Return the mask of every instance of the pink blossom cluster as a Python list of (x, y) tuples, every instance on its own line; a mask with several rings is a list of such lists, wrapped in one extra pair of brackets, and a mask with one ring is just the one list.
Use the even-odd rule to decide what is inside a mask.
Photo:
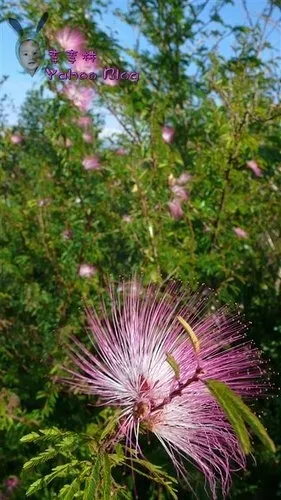
[(70, 83), (64, 86), (63, 92), (66, 97), (73, 102), (73, 103), (80, 111), (85, 112), (90, 108), (92, 100), (94, 96), (94, 91), (92, 88), (78, 85), (79, 84)]
[(12, 134), (10, 139), (13, 144), (20, 144), (23, 140), (23, 136), (19, 133), (16, 133)]
[(73, 69), (76, 71), (89, 73), (94, 72), (98, 70), (99, 66), (98, 57), (94, 60), (95, 61), (83, 58), (83, 53), (80, 52), (77, 56), (75, 63), (73, 65)]
[(162, 137), (164, 141), (165, 142), (169, 144), (173, 141), (175, 133), (175, 129), (173, 127), (169, 126), (163, 126), (162, 129)]
[(119, 156), (123, 156), (127, 154), (125, 149), (121, 147), (116, 150), (116, 154)]
[(62, 233), (62, 235), (63, 239), (67, 240), (72, 239), (73, 235), (73, 233), (72, 229), (68, 228), (66, 228)]
[(248, 233), (243, 229), (239, 227), (234, 227), (233, 230), (236, 235), (240, 238), (244, 238), (244, 239), (248, 238)]
[[(14, 493), (14, 490), (18, 488), (20, 484), (20, 479), (16, 476), (10, 476), (5, 480), (4, 479), (3, 484), (7, 494), (9, 495)], [(3, 498), (9, 498), (4, 496), (3, 496)]]
[[(151, 285), (144, 289), (136, 278), (128, 283), (122, 283), (116, 291), (110, 285), (111, 311), (109, 315), (103, 302), (101, 309), (102, 321), (96, 310), (87, 310), (91, 344), (96, 346), (96, 352), (92, 353), (75, 337), (69, 346), (70, 356), (76, 369), (64, 368), (70, 375), (63, 380), (79, 391), (99, 398), (99, 404), (110, 405), (120, 408), (119, 428), (115, 436), (116, 441), (124, 439), (127, 446), (141, 453), (140, 431), (143, 426), (157, 437), (170, 457), (179, 473), (188, 481), (187, 473), (181, 458), (192, 461), (205, 476), (215, 499), (218, 481), (224, 496), (227, 492), (231, 481), (231, 472), (246, 467), (246, 459), (239, 442), (223, 411), (209, 391), (204, 380), (215, 379), (225, 383), (240, 396), (248, 398), (256, 397), (266, 389), (261, 377), (262, 372), (258, 351), (245, 340), (245, 329), (238, 314), (230, 317), (225, 309), (207, 314), (208, 294), (198, 293), (192, 296), (179, 288), (175, 283), (167, 285), (165, 289)], [(189, 324), (197, 339), (199, 348), (195, 350), (190, 338), (179, 320), (179, 315)], [(168, 359), (172, 359), (177, 370)]]
[(92, 124), (92, 118), (90, 116), (84, 115), (85, 116), (81, 116), (74, 121), (84, 130), (87, 130)]
[(63, 28), (57, 31), (56, 35), (56, 39), (63, 49), (67, 50), (80, 50), (84, 49), (86, 42), (86, 38), (85, 36), (79, 29), (66, 26), (66, 27)]
[(99, 157), (96, 155), (92, 155), (85, 157), (82, 163), (84, 167), (85, 170), (98, 170), (101, 168), (100, 161)]
[(93, 135), (89, 129), (91, 128), (92, 124), (92, 119), (91, 117), (87, 115), (83, 115), (73, 120), (73, 122), (77, 124), (82, 130), (83, 131), (82, 136), (85, 142), (89, 143), (93, 143), (94, 139)]
[(90, 143), (92, 143), (94, 139), (91, 133), (87, 131), (86, 131), (84, 132), (83, 132), (82, 136), (85, 142)]
[(173, 194), (173, 199), (168, 204), (169, 209), (172, 217), (177, 220), (182, 218), (184, 214), (182, 207), (182, 203), (188, 200), (189, 194), (185, 187), (190, 180), (192, 176), (187, 172), (183, 172), (178, 178), (174, 178), (172, 174), (169, 176), (169, 181), (170, 189)]
[(247, 167), (253, 172), (255, 176), (260, 177), (263, 175), (261, 168), (260, 168), (255, 160), (251, 160), (247, 162)]
[[(91, 105), (94, 94), (94, 92), (92, 88), (75, 84), (72, 82), (64, 86), (63, 92), (68, 99), (72, 101), (75, 106), (81, 111), (87, 111)], [(67, 26), (56, 32), (56, 39), (61, 46), (66, 50), (72, 50), (80, 51), (84, 49), (87, 40), (84, 35), (80, 30)], [(74, 69), (82, 72), (88, 69), (89, 61), (83, 60), (81, 55), (80, 55), (74, 65)], [(91, 69), (93, 66), (93, 62), (91, 62)]]
[(94, 266), (87, 263), (84, 263), (80, 264), (78, 271), (79, 276), (85, 278), (89, 278), (96, 274), (97, 270)]

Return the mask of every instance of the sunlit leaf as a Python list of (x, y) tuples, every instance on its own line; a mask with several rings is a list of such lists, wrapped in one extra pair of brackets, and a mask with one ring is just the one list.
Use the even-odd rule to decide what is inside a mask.
[(166, 353), (166, 360), (173, 370), (175, 374), (176, 379), (178, 380), (180, 377), (180, 368), (178, 364), (172, 354), (168, 353)]
[(97, 488), (99, 484), (99, 478), (101, 467), (101, 459), (100, 455), (98, 455), (94, 465), (89, 479), (88, 479), (86, 487), (84, 493), (83, 500), (95, 500), (96, 496)]
[(200, 343), (198, 338), (193, 330), (189, 324), (180, 316), (177, 317), (177, 318), (188, 334), (192, 343), (194, 349), (196, 353), (198, 353), (200, 349)]
[(204, 382), (216, 399), (224, 411), (230, 422), (240, 442), (243, 449), (246, 454), (250, 453), (251, 447), (249, 437), (245, 424), (246, 422), (253, 432), (270, 451), (275, 452), (276, 450), (275, 446), (261, 422), (245, 403), (243, 402), (242, 398), (229, 388), (227, 385), (220, 381), (209, 379)]

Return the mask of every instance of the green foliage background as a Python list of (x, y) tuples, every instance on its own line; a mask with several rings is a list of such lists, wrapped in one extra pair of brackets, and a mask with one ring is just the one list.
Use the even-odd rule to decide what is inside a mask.
[[(35, 20), (47, 9), (50, 18), (44, 30), (49, 46), (53, 46), (55, 32), (65, 24), (80, 28), (87, 36), (89, 48), (94, 48), (104, 64), (140, 71), (139, 83), (123, 82), (114, 88), (93, 82), (97, 94), (92, 109), (94, 144), (83, 142), (81, 129), (73, 122), (82, 113), (58, 92), (58, 83), (45, 79), (41, 89), (29, 93), (18, 119), (18, 125), (11, 130), (5, 125), (6, 99), (2, 98), (0, 149), (1, 171), (1, 245), (0, 256), (2, 276), (0, 335), (0, 483), (12, 475), (21, 476), (21, 481), (12, 498), (23, 499), (31, 483), (50, 473), (53, 467), (59, 467), (56, 480), (33, 494), (36, 499), (71, 498), (109, 498), (135, 498), (131, 471), (123, 466), (125, 462), (122, 447), (109, 456), (105, 453), (97, 459), (96, 442), (112, 431), (106, 427), (111, 411), (95, 409), (90, 398), (70, 393), (58, 383), (59, 365), (68, 363), (65, 348), (70, 335), (76, 334), (85, 339), (83, 304), (85, 299), (97, 306), (109, 277), (117, 282), (121, 276), (128, 278), (136, 270), (146, 283), (153, 281), (159, 283), (171, 276), (195, 290), (201, 282), (216, 289), (220, 300), (241, 310), (252, 323), (249, 334), (262, 351), (270, 371), (277, 372), (281, 359), (281, 319), (280, 314), (281, 254), (281, 126), (279, 54), (273, 59), (263, 56), (269, 44), (263, 29), (279, 7), (278, 2), (269, 2), (261, 18), (247, 26), (230, 27), (223, 19), (222, 8), (231, 1), (193, 2), (182, 0), (133, 0), (125, 13), (116, 13), (124, 22), (137, 27), (148, 43), (147, 51), (140, 51), (138, 46), (126, 50), (99, 28), (99, 19), (103, 14), (106, 2), (51, 0), (45, 5), (29, 0), (21, 2), (21, 11), (15, 11), (12, 2), (6, 2), (2, 15), (3, 22), (10, 16)], [(280, 498), (281, 492), (280, 467), (280, 445), (274, 458), (257, 444), (255, 448), (256, 464), (250, 458), (248, 470), (235, 476), (231, 496), (236, 499)], [(176, 486), (165, 474), (175, 477), (170, 462), (154, 440), (144, 448), (151, 464), (136, 464), (145, 475), (136, 475), (136, 489), (141, 499), (167, 499)], [(189, 198), (183, 205), (184, 216), (178, 221), (171, 217), (167, 203), (173, 199), (168, 180), (188, 171), (192, 177), (188, 184)], [(275, 443), (280, 443), (279, 431), (281, 407), (277, 388), (272, 388), (275, 397), (260, 402), (256, 408)], [(105, 142), (100, 136), (104, 122), (101, 106), (112, 112), (121, 125), (122, 133)], [(231, 32), (234, 39), (234, 57), (226, 59), (220, 52), (218, 41)], [(82, 165), (83, 157), (98, 153), (102, 166), (101, 171), (85, 171)], [(78, 268), (82, 261), (94, 265), (98, 271), (91, 279), (78, 277)], [(29, 472), (21, 472), (23, 464), (48, 448), (52, 460), (49, 464), (44, 454)], [(206, 498), (202, 477), (191, 469), (193, 486), (200, 498)], [(165, 144), (160, 132), (165, 123), (176, 129), (174, 142)], [(256, 178), (246, 164), (255, 159), (264, 174)], [(31, 432), (39, 432), (32, 445), (19, 439)], [(25, 138), (21, 144), (11, 144), (11, 133), (20, 133)], [(247, 239), (236, 237), (234, 227), (242, 228), (249, 234)], [(190, 494), (180, 484), (176, 498), (189, 498)], [(72, 239), (63, 239), (62, 231), (72, 229)], [(44, 86), (53, 92), (52, 98), (43, 96)], [(117, 147), (125, 148), (125, 156), (116, 155)], [(271, 379), (278, 388), (278, 377), (276, 372)], [(51, 428), (43, 438), (38, 430)], [(67, 137), (73, 144), (71, 148), (64, 147)]]

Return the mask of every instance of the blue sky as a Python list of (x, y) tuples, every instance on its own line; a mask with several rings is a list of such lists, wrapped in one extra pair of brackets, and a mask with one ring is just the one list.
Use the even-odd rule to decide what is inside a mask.
[[(14, 106), (10, 106), (9, 110), (8, 125), (15, 125), (20, 107), (24, 100), (27, 91), (40, 85), (45, 77), (42, 73), (37, 75), (32, 78), (27, 74), (23, 72), (16, 57), (15, 48), (17, 35), (8, 24), (5, 22), (0, 24), (0, 77), (5, 74), (9, 77), (2, 89), (9, 97)], [(119, 8), (125, 12), (129, 3), (127, 0), (112, 0), (111, 5), (100, 23), (100, 27), (104, 29), (109, 34), (111, 29), (122, 47), (127, 48), (131, 48), (136, 44), (137, 31), (129, 26), (125, 24), (113, 15), (114, 9)], [(228, 5), (223, 10), (223, 19), (230, 24), (244, 24), (246, 21), (246, 15), (242, 6), (241, 0), (235, 0), (235, 6)], [(268, 32), (272, 30), (269, 40), (274, 47), (281, 53), (281, 23), (274, 27), (274, 24), (269, 25)], [(266, 0), (248, 0), (249, 10), (254, 21), (266, 3)], [(119, 126), (114, 117), (104, 110), (106, 117), (106, 126), (105, 135), (110, 134), (115, 130), (119, 130)], [(230, 55), (231, 51), (231, 39), (229, 38), (222, 42), (220, 47), (223, 54)], [(141, 43), (141, 49), (147, 48), (147, 43), (142, 38)], [(276, 21), (278, 14), (278, 9), (276, 9), (274, 18)]]

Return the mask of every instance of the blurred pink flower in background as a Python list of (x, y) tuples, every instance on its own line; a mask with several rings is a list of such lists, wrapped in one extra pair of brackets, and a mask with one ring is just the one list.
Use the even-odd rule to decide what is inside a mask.
[(119, 156), (123, 156), (126, 155), (126, 150), (124, 148), (120, 148), (116, 150), (116, 154)]
[(234, 229), (233, 227), (233, 230), (238, 237), (243, 238), (248, 238), (248, 233), (246, 231), (239, 227), (235, 227)]
[[(175, 219), (179, 219), (183, 217), (184, 213), (182, 209), (181, 204), (185, 201), (187, 201), (189, 197), (189, 193), (187, 191), (183, 186), (178, 184), (178, 179), (175, 178), (173, 174), (170, 174), (168, 179), (170, 187), (170, 189), (174, 195), (174, 199), (170, 202), (168, 204), (171, 216)], [(190, 174), (182, 174), (181, 178), (179, 178), (182, 184), (186, 184), (190, 178)]]
[(12, 134), (10, 139), (13, 144), (20, 144), (23, 140), (23, 136), (18, 133), (14, 133), (16, 134)]
[(210, 226), (209, 226), (205, 223), (203, 223), (203, 227), (204, 227), (203, 231), (204, 233), (212, 231), (211, 230)]
[(68, 138), (66, 138), (65, 145), (67, 148), (72, 146), (73, 145), (72, 141)]
[(82, 53), (78, 53), (76, 59), (76, 60), (72, 66), (73, 70), (73, 71), (84, 72), (89, 73), (98, 71), (99, 66), (97, 57), (95, 60), (87, 60), (83, 58), (83, 54)]
[(247, 167), (252, 170), (252, 172), (256, 175), (254, 176), (261, 177), (263, 174), (261, 169), (258, 165), (256, 161), (252, 160), (251, 160), (247, 162)]
[(50, 198), (46, 198), (42, 199), (39, 199), (37, 203), (39, 207), (46, 206), (50, 204), (51, 200)]
[(183, 217), (184, 213), (182, 209), (180, 201), (178, 199), (174, 199), (174, 200), (168, 203), (168, 205), (170, 212), (171, 216), (175, 219), (180, 219)]
[(113, 87), (118, 85), (119, 81), (116, 79), (111, 79), (108, 77), (105, 79), (103, 79), (103, 83), (106, 85), (111, 86)]
[(81, 277), (89, 278), (95, 274), (96, 274), (97, 270), (95, 267), (86, 263), (84, 263), (79, 266), (78, 275)]
[(128, 222), (128, 223), (132, 221), (132, 217), (129, 215), (124, 215), (123, 214), (122, 219), (124, 222)]
[(81, 112), (82, 111), (87, 111), (91, 105), (92, 100), (94, 95), (94, 90), (88, 87), (83, 87), (70, 83), (65, 85), (63, 91), (67, 98), (71, 100), (75, 106), (79, 108)]
[(179, 177), (175, 179), (176, 183), (176, 184), (180, 185), (184, 185), (188, 183), (191, 180), (192, 176), (187, 172), (183, 172)]
[(85, 142), (90, 143), (92, 143), (94, 139), (93, 138), (92, 134), (89, 132), (84, 132), (82, 136)]
[(179, 200), (186, 201), (188, 198), (188, 194), (186, 190), (181, 186), (177, 185), (174, 185), (171, 189), (171, 190), (177, 199), (178, 198)]
[(82, 163), (86, 171), (87, 170), (97, 170), (101, 168), (100, 163), (100, 161), (98, 157), (94, 155), (89, 156), (85, 157)]
[(72, 100), (75, 99), (76, 95), (77, 95), (77, 91), (78, 87), (74, 83), (70, 83), (66, 85), (65, 85), (63, 89), (63, 93), (70, 99)]
[(173, 140), (175, 133), (175, 129), (172, 127), (168, 126), (164, 126), (163, 128), (162, 126), (162, 137), (165, 143), (171, 143)]
[(9, 478), (3, 481), (3, 485), (5, 486), (6, 490), (8, 493), (12, 493), (14, 489), (15, 489), (19, 486), (20, 482), (19, 478), (16, 476), (10, 476)]
[(84, 46), (86, 42), (86, 39), (84, 35), (80, 30), (66, 26), (60, 30), (57, 31), (56, 35), (56, 39), (63, 49), (67, 50), (81, 50)]
[(62, 233), (62, 235), (63, 239), (68, 240), (72, 238), (73, 236), (73, 231), (70, 229), (69, 228), (65, 229)]
[(80, 116), (76, 121), (76, 122), (79, 126), (85, 130), (92, 125), (92, 118), (89, 116)]

